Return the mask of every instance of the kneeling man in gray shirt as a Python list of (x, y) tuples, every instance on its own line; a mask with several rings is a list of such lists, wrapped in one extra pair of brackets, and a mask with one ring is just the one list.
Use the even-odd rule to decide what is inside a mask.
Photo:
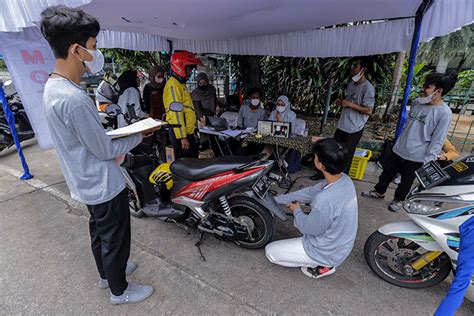
[[(323, 173), (324, 179), (313, 186), (294, 192), (276, 197), (277, 203), (288, 205), (294, 214), (294, 226), (304, 235), (300, 237), (272, 242), (265, 247), (266, 255), (270, 262), (287, 267), (300, 267), (303, 273), (312, 278), (319, 278), (333, 274), (337, 266), (341, 265), (351, 252), (354, 245), (358, 224), (358, 208), (355, 188), (349, 176), (342, 173), (347, 156), (347, 149), (333, 139), (323, 139), (316, 142), (314, 146), (314, 159), (315, 167)], [(300, 207), (300, 203), (310, 204), (311, 210), (309, 214), (305, 214)]]

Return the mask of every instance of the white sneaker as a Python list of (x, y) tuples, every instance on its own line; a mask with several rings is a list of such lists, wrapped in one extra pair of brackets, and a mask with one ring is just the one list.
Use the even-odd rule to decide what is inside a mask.
[[(137, 269), (138, 265), (135, 263), (131, 261), (128, 261), (127, 264), (125, 272), (127, 276), (131, 274)], [(109, 288), (109, 284), (107, 279), (104, 279), (100, 278), (98, 283), (98, 287), (101, 289), (105, 289)]]
[(397, 212), (401, 211), (403, 206), (403, 202), (397, 200), (393, 200), (390, 204), (388, 208), (388, 210), (392, 211), (393, 212)]
[(117, 296), (112, 294), (110, 300), (111, 304), (115, 305), (133, 303), (141, 302), (153, 294), (154, 290), (153, 286), (147, 285), (140, 285), (129, 283), (128, 286), (121, 296)]
[(401, 180), (401, 176), (402, 175), (398, 174), (393, 178), (392, 182), (397, 185), (400, 184)]

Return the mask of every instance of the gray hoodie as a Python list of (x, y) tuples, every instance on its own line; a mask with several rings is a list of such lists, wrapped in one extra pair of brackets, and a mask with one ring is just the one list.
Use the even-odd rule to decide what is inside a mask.
[(98, 116), (98, 112), (91, 98), (78, 86), (62, 78), (50, 78), (46, 83), (43, 98), (46, 117), (56, 151), (64, 176), (72, 197), (79, 202), (89, 205), (97, 205), (109, 201), (119, 194), (126, 186), (124, 177), (115, 160), (118, 156), (123, 155), (139, 144), (142, 140), (141, 134), (113, 140), (107, 136)]
[(358, 209), (356, 193), (353, 183), (349, 176), (343, 174), (341, 179), (330, 185), (324, 180), (319, 182), (315, 185), (298, 191), (276, 197), (277, 204), (289, 204), (293, 201), (297, 201), (301, 203), (310, 203), (311, 212), (305, 215), (301, 209), (296, 210), (295, 214), (294, 223), (295, 227), (303, 234), (303, 248), (309, 257), (322, 265), (332, 267), (336, 267), (342, 264), (344, 260), (348, 257), (352, 250), (356, 236), (358, 224)]
[(425, 105), (421, 104), (415, 100), (412, 104), (407, 120), (405, 128), (393, 147), (393, 151), (402, 158), (410, 161), (426, 163), (432, 160), (436, 160), (442, 149), (443, 144), (448, 132), (452, 116), (451, 110), (444, 102), (439, 105)]

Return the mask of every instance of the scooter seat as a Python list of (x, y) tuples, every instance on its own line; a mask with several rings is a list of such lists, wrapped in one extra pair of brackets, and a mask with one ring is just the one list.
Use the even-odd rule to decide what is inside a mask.
[(226, 156), (212, 159), (181, 158), (172, 163), (170, 169), (173, 175), (189, 180), (201, 180), (218, 173), (229, 171), (235, 168), (251, 163), (254, 159), (244, 156)]

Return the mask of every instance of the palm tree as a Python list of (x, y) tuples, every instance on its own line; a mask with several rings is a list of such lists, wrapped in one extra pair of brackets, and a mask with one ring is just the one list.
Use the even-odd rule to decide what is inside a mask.
[(419, 50), (419, 58), (429, 64), (437, 64), (436, 71), (441, 72), (445, 71), (450, 60), (451, 60), (455, 57), (461, 57), (461, 61), (457, 67), (458, 71), (462, 69), (464, 63), (474, 61), (474, 52), (472, 48), (474, 45), (474, 23), (461, 28), (460, 30), (440, 37), (436, 37), (428, 42), (421, 44)]

